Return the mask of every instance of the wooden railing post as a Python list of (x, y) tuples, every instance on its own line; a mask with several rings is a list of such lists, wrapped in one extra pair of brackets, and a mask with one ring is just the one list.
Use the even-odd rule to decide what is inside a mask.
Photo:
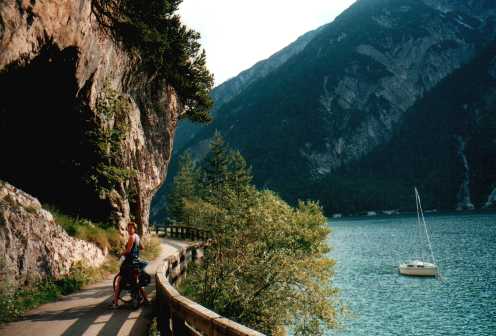
[(163, 320), (164, 318), (163, 325), (164, 331), (161, 330), (161, 336), (173, 336), (173, 335), (171, 331), (171, 315), (170, 308), (168, 304), (163, 304), (164, 308), (163, 309)]
[(176, 336), (188, 336), (187, 331), (185, 323), (186, 322), (175, 314), (173, 314), (172, 319), (172, 325), (173, 335)]
[[(165, 334), (165, 320), (164, 311), (165, 303), (164, 296), (162, 292), (158, 286), (157, 285), (156, 291), (155, 310), (158, 313), (157, 318), (158, 330), (159, 330), (161, 334)], [(158, 276), (156, 276), (156, 281), (158, 284)]]
[(165, 293), (160, 289), (157, 291), (158, 301), (157, 299), (158, 310), (157, 308), (158, 314), (158, 327), (161, 335), (166, 336), (172, 336), (170, 325), (170, 308), (165, 297)]
[(192, 249), (191, 254), (192, 262), (196, 262), (197, 258), (197, 251), (196, 247)]

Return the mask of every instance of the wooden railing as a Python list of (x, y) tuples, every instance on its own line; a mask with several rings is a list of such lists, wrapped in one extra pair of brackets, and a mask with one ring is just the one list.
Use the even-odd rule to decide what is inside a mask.
[[(186, 273), (189, 262), (201, 262), (205, 248), (208, 248), (208, 243), (195, 243), (185, 248), (180, 250), (178, 255), (173, 255), (166, 259), (156, 275), (156, 287), (158, 311), (158, 327), (162, 336), (187, 336), (191, 335), (200, 336), (265, 336), (260, 333), (221, 316), (210, 310), (181, 295), (174, 287)], [(189, 235), (185, 231), (184, 235)]]
[(166, 237), (182, 239), (186, 239), (194, 241), (207, 241), (211, 236), (210, 231), (197, 228), (193, 227), (183, 226), (179, 226), (176, 225), (172, 226), (155, 226), (155, 230), (157, 235), (163, 233)]

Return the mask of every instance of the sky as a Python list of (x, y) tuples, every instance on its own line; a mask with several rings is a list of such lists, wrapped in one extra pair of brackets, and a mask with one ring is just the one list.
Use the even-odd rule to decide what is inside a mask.
[(305, 33), (331, 21), (356, 0), (306, 0), (302, 1), (290, 0), (184, 0), (179, 11), (184, 23), (202, 34), (201, 42), (206, 51), (208, 67), (215, 77), (215, 85), (218, 85), (258, 62), (269, 57), (292, 42)]

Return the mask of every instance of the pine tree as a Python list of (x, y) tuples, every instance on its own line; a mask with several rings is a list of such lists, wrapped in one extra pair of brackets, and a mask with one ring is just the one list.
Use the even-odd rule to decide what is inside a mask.
[(200, 174), (198, 168), (192, 159), (190, 152), (186, 151), (180, 158), (178, 174), (174, 178), (172, 188), (167, 199), (167, 212), (170, 221), (179, 222), (185, 222), (186, 219), (184, 215), (184, 211), (185, 201), (196, 198), (199, 191), (199, 180)]
[(239, 196), (243, 190), (245, 190), (250, 184), (252, 180), (251, 167), (248, 166), (246, 161), (239, 151), (236, 150), (231, 152), (229, 156), (229, 185), (236, 193)]
[(208, 195), (216, 197), (218, 196), (229, 180), (229, 147), (225, 144), (224, 140), (219, 132), (215, 132), (215, 133), (210, 144), (210, 151), (205, 160), (203, 168), (205, 186)]

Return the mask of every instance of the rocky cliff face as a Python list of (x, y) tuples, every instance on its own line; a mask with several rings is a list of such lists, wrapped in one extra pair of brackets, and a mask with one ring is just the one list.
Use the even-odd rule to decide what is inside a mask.
[(42, 201), (95, 220), (113, 220), (122, 230), (131, 217), (138, 223), (140, 230), (147, 231), (149, 210), (152, 196), (163, 180), (170, 159), (176, 122), (184, 110), (173, 88), (139, 71), (138, 58), (122, 50), (99, 25), (93, 12), (91, 0), (37, 0), (27, 1), (5, 0), (0, 3), (0, 151), (3, 157), (0, 172), (1, 178), (34, 195)]
[(105, 258), (104, 252), (93, 244), (70, 237), (60, 226), (55, 223), (51, 214), (42, 208), (38, 200), (33, 197), (6, 183), (0, 181), (0, 254), (2, 269), (0, 273), (0, 281), (5, 284), (6, 282), (19, 287), (26, 284), (30, 284), (40, 279), (48, 276), (57, 277), (68, 272), (73, 264), (80, 261), (89, 266), (97, 267), (101, 265)]

